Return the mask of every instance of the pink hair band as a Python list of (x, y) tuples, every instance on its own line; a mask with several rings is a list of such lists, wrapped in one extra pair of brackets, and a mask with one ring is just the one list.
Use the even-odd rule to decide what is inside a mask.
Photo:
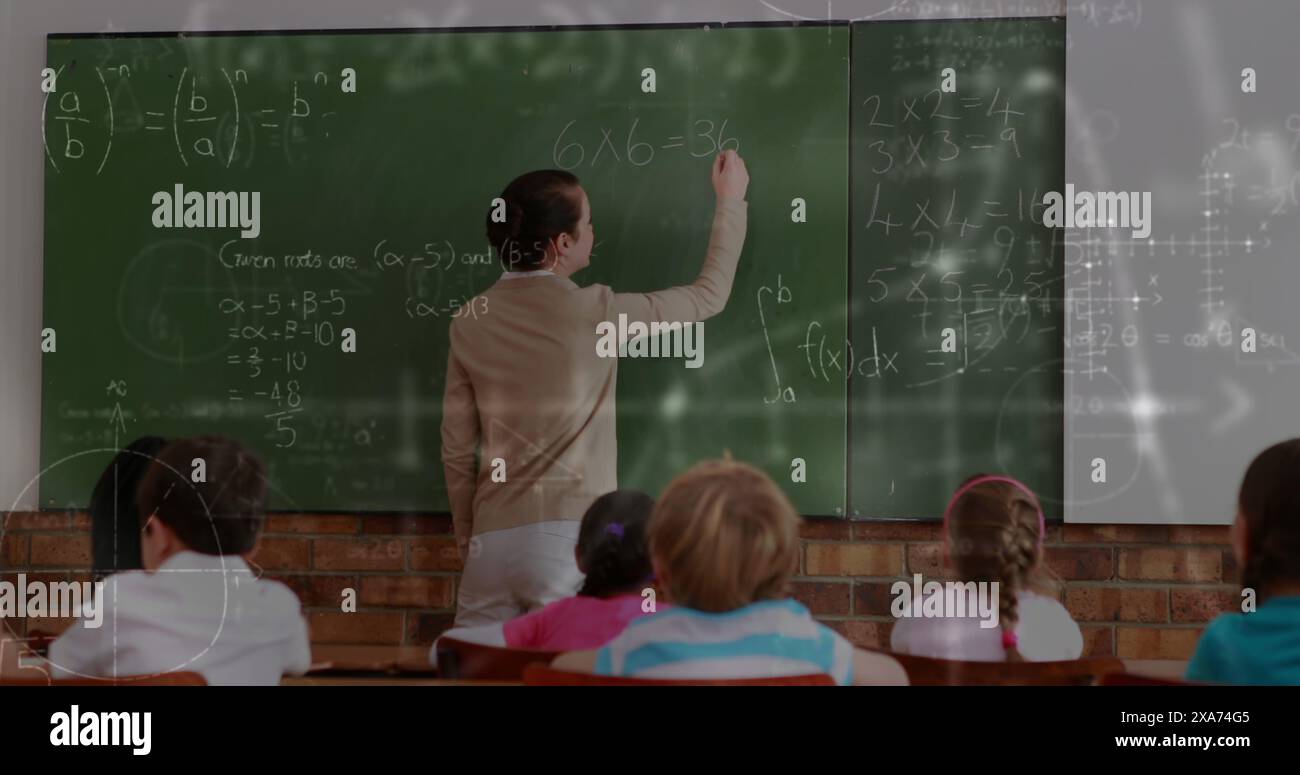
[(958, 488), (951, 498), (944, 512), (943, 519), (943, 535), (947, 538), (949, 522), (952, 510), (957, 501), (967, 492), (974, 487), (981, 484), (991, 482), (1002, 482), (1012, 485), (1030, 497), (1031, 501), (1036, 506), (1039, 524), (1038, 548), (1041, 552), (1045, 535), (1045, 518), (1040, 504), (1033, 491), (1017, 479), (1008, 476), (998, 475), (979, 476)]

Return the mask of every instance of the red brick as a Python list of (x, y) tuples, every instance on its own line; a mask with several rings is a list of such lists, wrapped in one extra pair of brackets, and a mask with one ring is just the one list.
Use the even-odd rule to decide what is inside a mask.
[(5, 530), (60, 531), (68, 529), (71, 523), (71, 515), (66, 512), (11, 512), (0, 522)]
[(313, 540), (313, 568), (325, 570), (402, 570), (404, 564), (402, 540), (396, 538), (384, 539), (329, 539), (321, 538)]
[(17, 585), (17, 576), (21, 573), (29, 584), (38, 582), (44, 584), (81, 580), (70, 578), (71, 574), (67, 572), (47, 572), (17, 571), (0, 574), (0, 579)]
[(902, 544), (814, 543), (805, 544), (805, 573), (810, 576), (896, 576), (902, 572)]
[(1208, 622), (1220, 614), (1231, 612), (1240, 612), (1243, 598), (1234, 588), (1203, 589), (1171, 589), (1172, 620), (1177, 623), (1199, 623)]
[(855, 596), (853, 613), (858, 616), (892, 616), (892, 605), (894, 598), (892, 590), (893, 581), (861, 581), (854, 584)]
[(838, 632), (856, 647), (877, 650), (888, 650), (890, 646), (890, 634), (892, 630), (893, 622), (870, 621), (864, 620), (823, 620), (822, 623)]
[(1071, 524), (1064, 526), (1063, 536), (1066, 543), (1164, 543), (1168, 541), (1169, 527), (1161, 525), (1129, 525), (1123, 524), (1113, 525)]
[(367, 535), (427, 535), (436, 534), (440, 535), (451, 534), (453, 530), (451, 517), (443, 515), (396, 514), (392, 515), (368, 515), (362, 517), (361, 532)]
[(1175, 548), (1127, 548), (1119, 550), (1119, 576), (1128, 579), (1168, 581), (1215, 582), (1222, 580), (1222, 550), (1185, 547)]
[(936, 541), (941, 538), (942, 528), (939, 522), (899, 521), (882, 522), (876, 521), (853, 522), (853, 539), (859, 541)]
[(426, 537), (406, 539), (409, 545), (409, 566), (412, 570), (435, 571), (459, 571), (462, 567), (454, 537), (450, 536)]
[(304, 607), (328, 607), (341, 610), (344, 590), (350, 588), (357, 591), (359, 584), (356, 576), (346, 575), (318, 575), (294, 574), (292, 575), (273, 575), (265, 577), (285, 584), (296, 594)]
[(322, 644), (363, 644), (400, 645), (403, 639), (404, 627), (403, 614), (399, 612), (357, 612), (351, 613), (318, 612), (309, 614), (309, 620), (312, 642)]
[[(60, 635), (78, 620), (74, 617), (28, 617), (25, 622), (26, 626), (25, 632), (29, 635), (37, 634), (50, 635)], [(110, 614), (106, 612), (104, 621), (108, 623)]]
[(435, 609), (454, 607), (455, 602), (455, 584), (452, 576), (409, 576), (364, 576), (361, 581), (360, 603), (370, 606), (403, 607)]
[(1082, 586), (1075, 586), (1066, 589), (1066, 606), (1074, 620), (1094, 622), (1115, 621), (1153, 623), (1168, 622), (1168, 593), (1165, 589)]
[(806, 540), (831, 540), (846, 541), (850, 540), (852, 531), (850, 523), (844, 519), (804, 519), (800, 526), (800, 537)]
[(1055, 547), (1045, 547), (1045, 560), (1049, 568), (1063, 580), (1109, 580), (1114, 576), (1113, 557), (1113, 550), (1109, 548)]
[(354, 534), (358, 531), (359, 521), (357, 517), (352, 515), (314, 514), (274, 514), (267, 517), (263, 533), (331, 534)]
[(943, 558), (943, 545), (939, 543), (928, 543), (926, 544), (909, 544), (906, 550), (908, 575), (919, 573), (927, 577), (941, 578), (945, 573)]
[(257, 548), (251, 557), (251, 562), (266, 570), (279, 570), (283, 569), (304, 570), (310, 568), (310, 540), (302, 538), (284, 538), (261, 536)]
[(1186, 660), (1191, 658), (1202, 630), (1198, 628), (1141, 628), (1121, 626), (1117, 628), (1116, 638), (1117, 644), (1117, 656), (1124, 659), (1155, 659)]
[(1114, 645), (1114, 628), (1110, 626), (1080, 625), (1081, 634), (1083, 639), (1083, 646), (1082, 657), (1114, 656), (1115, 652)]
[(1221, 526), (1199, 525), (1197, 526), (1171, 526), (1169, 539), (1170, 543), (1183, 544), (1198, 544), (1224, 546), (1231, 546), (1230, 527), (1225, 525)]
[(30, 551), (30, 561), (33, 567), (61, 567), (70, 569), (90, 567), (91, 559), (91, 544), (89, 535), (79, 534), (48, 535), (36, 534), (31, 536)]
[(850, 614), (851, 584), (846, 582), (796, 581), (792, 584), (791, 591), (794, 599), (806, 606), (815, 615), (845, 616)]
[(74, 516), (72, 522), (72, 529), (80, 531), (90, 531), (92, 524), (90, 516), (87, 512), (77, 512)]
[(1235, 553), (1232, 549), (1226, 549), (1222, 551), (1221, 559), (1222, 565), (1222, 581), (1236, 581), (1239, 577), (1239, 569)]
[(11, 532), (4, 532), (0, 537), (0, 556), (3, 560), (4, 566), (8, 568), (26, 568), (29, 564), (29, 536), (24, 534), (18, 534)]
[(450, 613), (440, 614), (420, 614), (407, 614), (407, 634), (406, 641), (408, 645), (430, 645), (446, 631), (452, 628), (455, 615)]

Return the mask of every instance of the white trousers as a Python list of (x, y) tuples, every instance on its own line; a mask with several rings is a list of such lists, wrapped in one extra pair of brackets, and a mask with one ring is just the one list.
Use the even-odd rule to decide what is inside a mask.
[(473, 627), (505, 621), (576, 593), (585, 578), (577, 567), (575, 556), (580, 521), (544, 521), (543, 522), (478, 534), (471, 539), (468, 559), (460, 580), (455, 627)]

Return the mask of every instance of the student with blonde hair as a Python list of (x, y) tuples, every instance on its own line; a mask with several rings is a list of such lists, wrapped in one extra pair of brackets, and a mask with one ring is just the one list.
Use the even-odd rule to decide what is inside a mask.
[(839, 684), (907, 684), (901, 665), (886, 655), (858, 650), (836, 632), (813, 619), (806, 607), (788, 598), (790, 581), (797, 568), (800, 548), (798, 515), (785, 495), (764, 473), (749, 465), (729, 460), (713, 460), (698, 464), (669, 483), (651, 515), (648, 534), (651, 558), (657, 581), (674, 607), (635, 621), (601, 649), (563, 654), (553, 662), (557, 668), (605, 675), (689, 679), (726, 679), (828, 674)]

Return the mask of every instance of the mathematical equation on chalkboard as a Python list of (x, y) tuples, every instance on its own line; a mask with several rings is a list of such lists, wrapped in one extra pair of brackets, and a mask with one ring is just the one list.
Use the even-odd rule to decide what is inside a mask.
[[(120, 156), (123, 145), (144, 141), (173, 156), (185, 167), (215, 165), (225, 168), (252, 166), (261, 153), (279, 153), (288, 165), (308, 160), (311, 146), (329, 142), (336, 111), (338, 88), (329, 89), (330, 75), (320, 71), (310, 80), (293, 80), (268, 96), (244, 68), (220, 68), (215, 76), (200, 75), (186, 67), (165, 74), (160, 68), (134, 72), (128, 63), (89, 67), (74, 60), (55, 67), (57, 90), (45, 95), (42, 113), (42, 137), (45, 154), (54, 171), (60, 174), (84, 170), (100, 176), (109, 167), (116, 142)], [(166, 92), (170, 100), (144, 96)], [(158, 87), (173, 81), (175, 85), (162, 92)]]
[(561, 169), (572, 170), (582, 166), (595, 167), (604, 154), (607, 163), (628, 163), (635, 167), (650, 165), (657, 153), (667, 152), (687, 155), (692, 158), (708, 158), (726, 150), (740, 151), (740, 140), (727, 132), (728, 120), (697, 119), (691, 122), (691, 128), (676, 134), (647, 138), (646, 133), (636, 134), (641, 119), (633, 118), (626, 128), (581, 124), (575, 119), (565, 124), (553, 143), (552, 160)]
[(869, 94), (859, 101), (860, 131), (855, 139), (855, 164), (868, 169), (874, 181), (864, 194), (859, 232), (887, 247), (888, 261), (876, 261), (854, 281), (854, 298), (861, 313), (874, 320), (888, 309), (906, 309), (914, 325), (908, 349), (925, 357), (903, 359), (900, 375), (909, 387), (919, 387), (957, 375), (1019, 370), (1015, 363), (985, 364), (986, 357), (1005, 345), (1017, 348), (1059, 335), (1061, 265), (1065, 235), (1042, 224), (1047, 180), (1042, 187), (1011, 180), (1008, 171), (1024, 169), (1027, 157), (1043, 142), (1032, 114), (1044, 108), (1041, 100), (1011, 94), (996, 85), (986, 93), (971, 90), (947, 95), (938, 88), (896, 95), (888, 105), (880, 94)]
[[(468, 286), (474, 270), (495, 262), (490, 252), (460, 252), (447, 240), (425, 243), (417, 250), (405, 252), (387, 238), (375, 242), (369, 263), (345, 252), (308, 250), (278, 254), (244, 253), (232, 239), (220, 253), (223, 266), (251, 271), (256, 275), (277, 277), (269, 282), (274, 288), (287, 277), (289, 290), (273, 290), (224, 296), (215, 302), (228, 339), (236, 346), (223, 357), (236, 385), (228, 388), (224, 397), (230, 402), (250, 402), (271, 425), (277, 448), (293, 448), (299, 436), (294, 417), (312, 408), (303, 398), (310, 391), (309, 366), (318, 357), (333, 357), (345, 333), (350, 301), (377, 293), (399, 295), (403, 289), (391, 287), (390, 278), (409, 284), (400, 308), (407, 319), (478, 317), (489, 314), (488, 299), (483, 295), (456, 294), (450, 290), (449, 274), (464, 277)], [(363, 281), (349, 287), (307, 288), (302, 285), (308, 278), (330, 276), (342, 271)]]

